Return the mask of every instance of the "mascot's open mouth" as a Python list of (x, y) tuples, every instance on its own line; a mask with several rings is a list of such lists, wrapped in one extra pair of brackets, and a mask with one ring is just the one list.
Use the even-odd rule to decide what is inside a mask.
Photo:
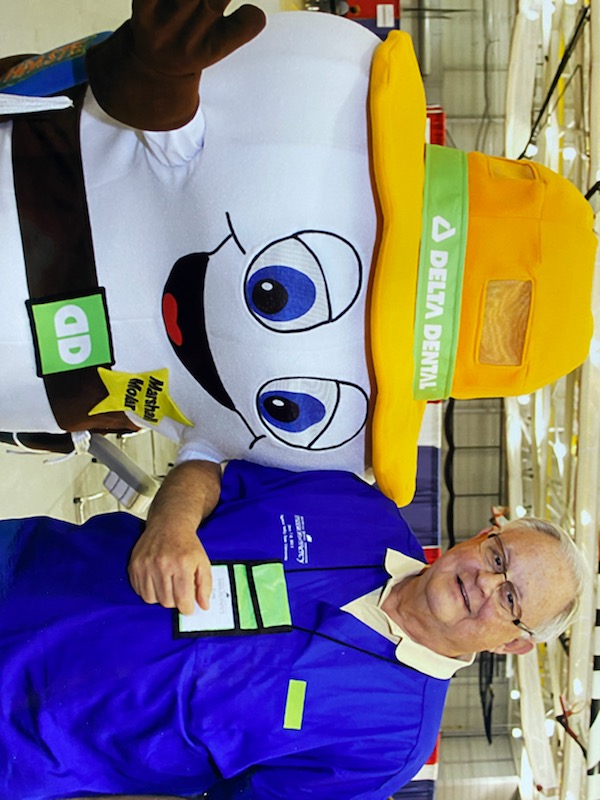
[(225, 389), (219, 376), (209, 346), (205, 323), (204, 302), (204, 291), (205, 279), (210, 257), (209, 253), (191, 253), (179, 259), (173, 267), (163, 290), (162, 307), (163, 320), (169, 340), (176, 354), (184, 366), (201, 386), (219, 403), (230, 410), (235, 411), (235, 405)]

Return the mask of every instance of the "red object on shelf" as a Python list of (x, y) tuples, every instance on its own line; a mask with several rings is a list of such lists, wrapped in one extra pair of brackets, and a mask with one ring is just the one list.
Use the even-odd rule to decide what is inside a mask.
[(440, 557), (441, 553), (441, 548), (438, 546), (433, 546), (429, 545), (423, 547), (425, 557), (428, 564), (432, 564)]
[(386, 5), (393, 6), (393, 17), (397, 22), (400, 12), (400, 4), (399, 0), (392, 0), (389, 2), (377, 2), (377, 0), (347, 0), (350, 10), (347, 16), (353, 19), (376, 19), (377, 15), (377, 7), (380, 5)]
[(443, 108), (439, 105), (427, 105), (427, 118), (426, 141), (431, 144), (445, 145), (446, 141), (446, 116)]
[(437, 764), (439, 757), (439, 748), (441, 736), (442, 735), (438, 734), (438, 738), (434, 750), (429, 758), (426, 763), (429, 764)]

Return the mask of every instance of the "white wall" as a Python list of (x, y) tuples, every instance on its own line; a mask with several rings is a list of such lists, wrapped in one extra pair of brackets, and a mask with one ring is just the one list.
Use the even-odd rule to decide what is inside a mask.
[(2, 24), (0, 28), (0, 53), (4, 55), (27, 52), (43, 52), (56, 46), (102, 30), (112, 30), (130, 15), (131, 0), (57, 0), (2, 0)]
[[(58, 45), (72, 41), (95, 32), (114, 29), (130, 16), (131, 0), (1, 0), (0, 56), (19, 53), (35, 53), (44, 52)], [(259, 0), (256, 4), (270, 14), (279, 10), (279, 0)], [(242, 4), (243, 0), (234, 0), (231, 5), (231, 9)]]

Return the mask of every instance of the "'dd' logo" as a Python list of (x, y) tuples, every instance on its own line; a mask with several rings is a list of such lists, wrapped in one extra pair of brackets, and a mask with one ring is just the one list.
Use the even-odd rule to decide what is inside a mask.
[(27, 300), (26, 304), (28, 309), (36, 353), (37, 373), (39, 377), (90, 367), (105, 365), (112, 365), (114, 360), (104, 292), (101, 288), (99, 292), (84, 296), (40, 301)]

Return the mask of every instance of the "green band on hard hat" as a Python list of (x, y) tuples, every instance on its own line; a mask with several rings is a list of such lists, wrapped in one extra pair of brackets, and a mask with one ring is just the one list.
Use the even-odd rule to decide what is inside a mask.
[(414, 332), (414, 362), (413, 395), (416, 400), (439, 400), (449, 396), (452, 384), (459, 333), (463, 275), (468, 227), (468, 169), (466, 152), (434, 145), (426, 145), (424, 198), (422, 234), (419, 265)]

